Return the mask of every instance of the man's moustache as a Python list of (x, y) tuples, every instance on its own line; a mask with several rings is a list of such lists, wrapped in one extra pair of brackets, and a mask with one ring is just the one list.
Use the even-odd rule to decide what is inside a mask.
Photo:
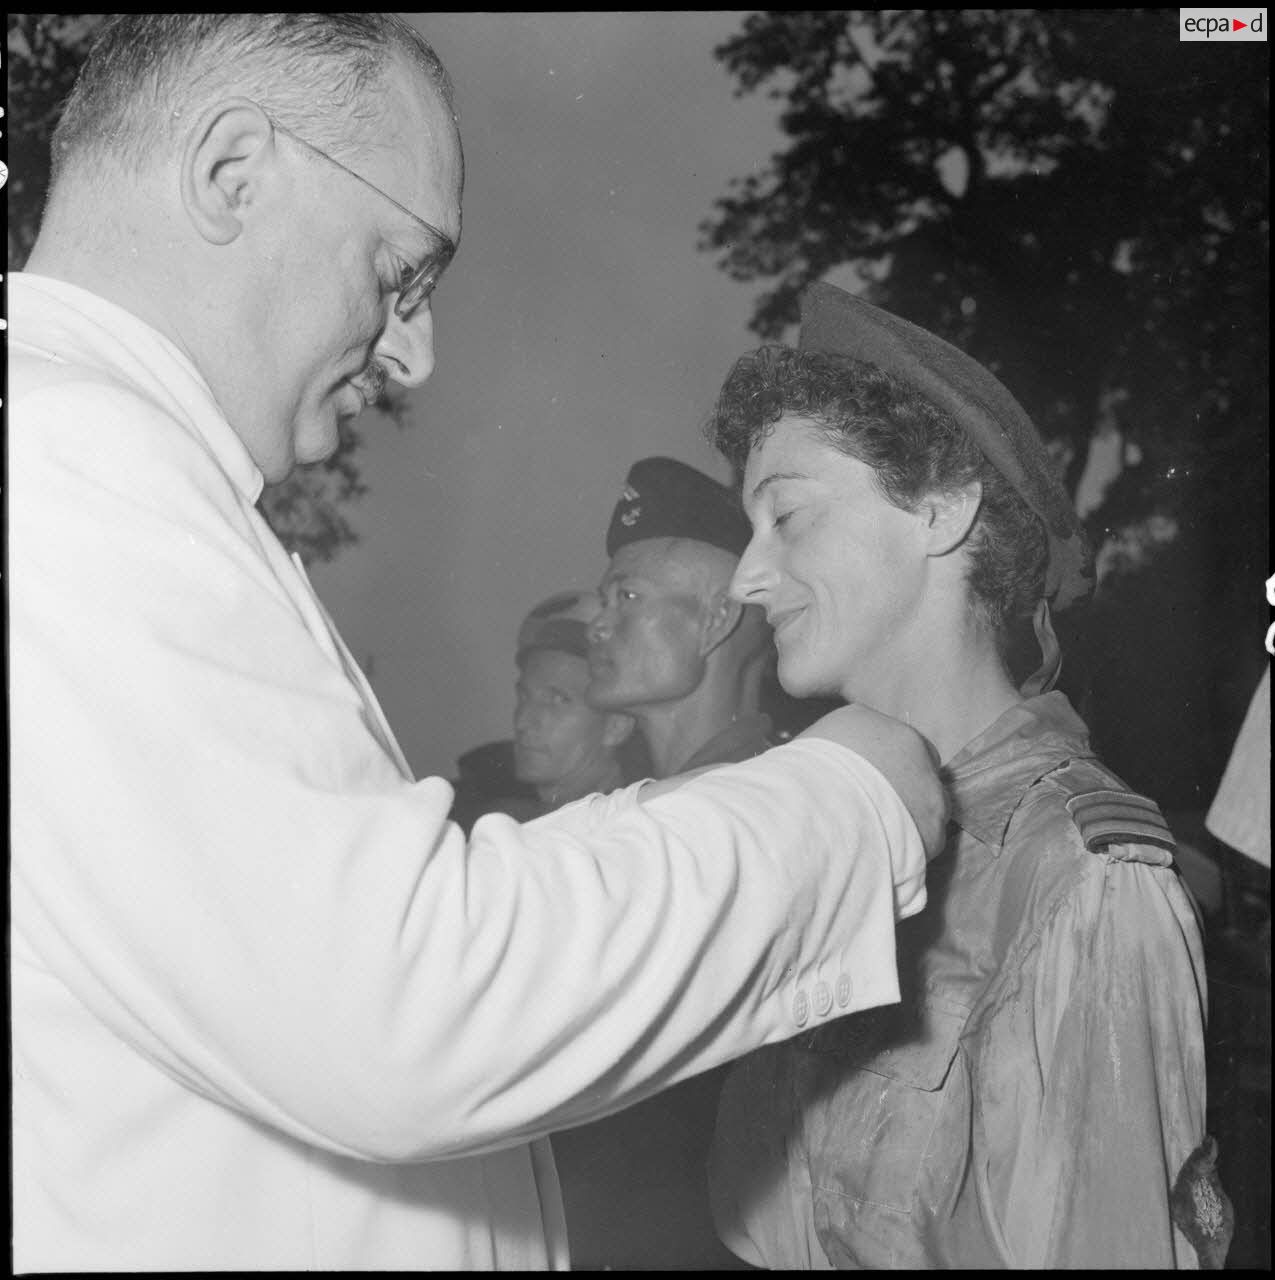
[(389, 403), (386, 394), (389, 376), (383, 365), (373, 362), (356, 378), (350, 381), (358, 389), (368, 405), (383, 408)]

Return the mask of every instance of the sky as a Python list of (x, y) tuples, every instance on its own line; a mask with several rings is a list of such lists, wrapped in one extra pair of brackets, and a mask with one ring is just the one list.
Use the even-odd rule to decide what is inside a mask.
[(454, 776), (459, 754), (512, 731), (515, 632), (528, 609), (561, 589), (595, 587), (606, 567), (604, 533), (630, 464), (644, 456), (668, 454), (724, 480), (728, 469), (702, 439), (701, 426), (734, 359), (760, 341), (747, 327), (754, 301), (769, 282), (733, 282), (698, 245), (700, 226), (732, 179), (761, 169), (782, 145), (777, 104), (763, 93), (736, 98), (735, 83), (712, 50), (741, 29), (743, 13), (703, 12), (407, 15), (436, 49), (453, 78), (466, 160), (462, 248), (434, 297), (437, 365), (429, 382), (408, 394), (404, 429), (376, 413), (361, 420), (363, 474), (370, 491), (349, 509), (360, 542), (310, 575), (372, 684), (416, 774)]

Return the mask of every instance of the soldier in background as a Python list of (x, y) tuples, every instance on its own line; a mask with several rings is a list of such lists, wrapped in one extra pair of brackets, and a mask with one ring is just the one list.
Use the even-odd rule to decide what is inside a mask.
[(605, 539), (610, 562), (599, 589), (603, 607), (590, 625), (590, 700), (595, 707), (634, 715), (650, 749), (655, 777), (664, 778), (705, 766), (749, 759), (773, 745), (772, 725), (761, 709), (762, 686), (775, 654), (762, 610), (730, 598), (729, 583), (751, 532), (736, 496), (726, 486), (672, 458), (651, 457), (632, 465)]
[(467, 832), (484, 813), (503, 812), (524, 822), (592, 793), (607, 793), (649, 774), (646, 750), (630, 715), (593, 709), (585, 699), (589, 678), (587, 624), (599, 609), (598, 598), (594, 592), (568, 591), (558, 593), (533, 608), (520, 626), (516, 649), (518, 675), (513, 739), (483, 744), (461, 755), (452, 816)]
[[(635, 716), (649, 749), (654, 776), (662, 778), (757, 756), (775, 741), (771, 720), (761, 709), (766, 676), (774, 667), (770, 631), (759, 608), (732, 601), (727, 589), (751, 530), (735, 495), (718, 481), (675, 459), (653, 456), (633, 464), (613, 513), (605, 543), (610, 562), (599, 589), (603, 605), (589, 626), (590, 702), (601, 710)], [(574, 1264), (583, 1268), (707, 1269), (738, 1268), (740, 1263), (717, 1241), (708, 1207), (706, 1165), (723, 1070), (703, 1073), (622, 1113), (552, 1138), (562, 1183)]]

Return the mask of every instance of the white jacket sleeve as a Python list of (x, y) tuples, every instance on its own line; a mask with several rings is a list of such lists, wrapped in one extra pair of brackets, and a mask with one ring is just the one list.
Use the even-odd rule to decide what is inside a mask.
[(477, 823), (470, 845), (447, 817), (452, 789), (440, 779), (406, 782), (364, 717), (363, 703), (282, 582), (287, 559), (197, 443), (144, 399), (95, 387), (81, 399), (67, 387), (26, 397), (22, 434), (11, 441), (10, 609), (13, 962), (35, 966), (139, 1053), (190, 1088), (313, 1145), (372, 1160), (418, 1160), (494, 1149), (593, 1117), (821, 1018), (897, 999), (893, 951), (894, 883), (925, 865), (916, 825), (872, 765), (830, 743), (796, 742), (647, 802), (630, 790), (521, 827), (498, 815)]

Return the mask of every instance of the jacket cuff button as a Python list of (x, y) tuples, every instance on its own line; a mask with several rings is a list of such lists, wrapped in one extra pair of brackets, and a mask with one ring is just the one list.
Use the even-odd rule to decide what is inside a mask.
[(808, 996), (804, 990), (799, 990), (793, 1000), (792, 1013), (796, 1025), (804, 1026), (809, 1019), (810, 1007)]

